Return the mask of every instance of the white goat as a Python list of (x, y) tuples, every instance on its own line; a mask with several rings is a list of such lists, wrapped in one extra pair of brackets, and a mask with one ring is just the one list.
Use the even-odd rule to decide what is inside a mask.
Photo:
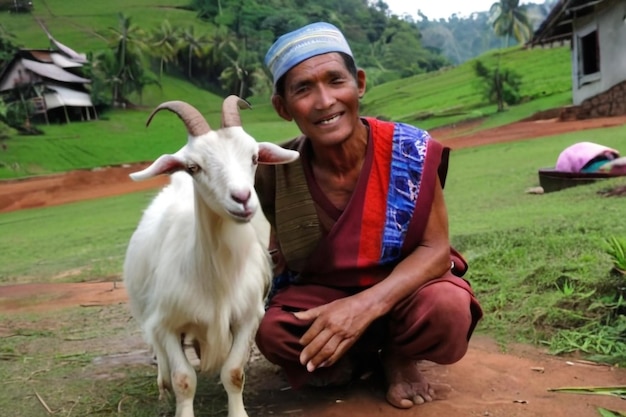
[(267, 237), (257, 235), (252, 219), (263, 215), (256, 212), (259, 204), (254, 188), (254, 179), (257, 163), (277, 164), (290, 162), (298, 158), (299, 154), (270, 143), (258, 143), (242, 129), (238, 106), (247, 108), (247, 102), (231, 95), (223, 103), (221, 130), (213, 131), (197, 109), (184, 102), (174, 101), (161, 104), (150, 115), (147, 125), (159, 110), (166, 109), (176, 113), (185, 123), (188, 133), (188, 143), (173, 155), (163, 155), (147, 168), (130, 176), (135, 180), (143, 180), (161, 174), (171, 174), (171, 183), (160, 192), (146, 210), (129, 242), (124, 267), (124, 281), (129, 297), (132, 314), (140, 323), (146, 339), (156, 355), (158, 366), (157, 381), (161, 397), (170, 389), (176, 394), (176, 417), (192, 417), (197, 377), (184, 352), (180, 339), (191, 335), (200, 360), (200, 371), (220, 373), (220, 377), (228, 396), (228, 417), (247, 417), (243, 402), (244, 366), (247, 361), (253, 337), (264, 311), (263, 304), (272, 274), (267, 249)]

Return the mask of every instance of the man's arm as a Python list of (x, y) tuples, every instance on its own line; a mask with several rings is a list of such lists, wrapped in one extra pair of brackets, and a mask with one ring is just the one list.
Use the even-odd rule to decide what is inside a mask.
[(397, 265), (388, 277), (372, 287), (352, 296), (302, 312), (294, 313), (299, 319), (311, 321), (312, 325), (300, 340), (304, 347), (300, 359), (309, 371), (334, 364), (356, 341), (374, 320), (386, 314), (401, 300), (431, 280), (441, 277), (450, 267), (450, 253), (447, 212), (441, 185), (437, 178), (431, 210), (421, 243), (411, 254)]

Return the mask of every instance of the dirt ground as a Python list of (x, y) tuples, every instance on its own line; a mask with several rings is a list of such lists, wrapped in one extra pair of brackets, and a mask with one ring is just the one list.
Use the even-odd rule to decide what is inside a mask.
[[(573, 386), (607, 386), (626, 385), (626, 370), (569, 359), (553, 357), (532, 346), (508, 346), (505, 352), (491, 339), (479, 336), (473, 339), (466, 357), (457, 364), (446, 366), (427, 364), (421, 369), (433, 380), (451, 385), (453, 390), (448, 399), (416, 407), (408, 411), (397, 410), (387, 404), (378, 378), (373, 377), (342, 389), (290, 391), (279, 373), (259, 357), (251, 364), (246, 385), (247, 403), (251, 416), (277, 415), (329, 417), (350, 415), (367, 416), (490, 416), (585, 417), (598, 416), (597, 406), (626, 412), (626, 401), (615, 397), (549, 392), (550, 388)], [(0, 182), (0, 213), (116, 195), (159, 187), (167, 183), (167, 177), (136, 183), (127, 178), (129, 173), (140, 169), (145, 165), (135, 165), (88, 170), (22, 180)], [(72, 306), (91, 306), (126, 303), (126, 294), (122, 284), (107, 282), (85, 283), (49, 283), (0, 286), (0, 313), (41, 312)], [(553, 135), (578, 130), (626, 124), (626, 116), (582, 121), (541, 120), (521, 122), (474, 134), (469, 133), (475, 126), (471, 124), (430, 131), (434, 137), (455, 149), (492, 143)], [(281, 404), (274, 409), (267, 404)]]

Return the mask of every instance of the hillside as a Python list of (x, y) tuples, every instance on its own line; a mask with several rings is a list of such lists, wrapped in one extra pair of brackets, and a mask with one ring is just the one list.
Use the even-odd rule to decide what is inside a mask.
[[(375, 86), (369, 89), (362, 102), (364, 114), (402, 121), (428, 129), (460, 123), (467, 120), (481, 120), (474, 129), (493, 127), (525, 118), (538, 111), (571, 104), (571, 74), (570, 51), (568, 47), (528, 50), (515, 46), (501, 51), (495, 50), (460, 65)], [(96, 122), (62, 125), (38, 126), (46, 133), (42, 136), (16, 137), (7, 141), (7, 151), (0, 154), (0, 178), (11, 178), (149, 160), (158, 154), (171, 151), (173, 141), (180, 143), (184, 138), (177, 119), (160, 116), (149, 130), (143, 126), (149, 111), (163, 100), (180, 99), (188, 101), (203, 111), (210, 123), (218, 123), (222, 98), (176, 77), (164, 75), (160, 87), (147, 86), (141, 97), (132, 97), (139, 109), (106, 111)], [(18, 43), (33, 48), (46, 48), (48, 41), (35, 19), (41, 18), (57, 40), (81, 52), (93, 53), (106, 47), (104, 36), (110, 28), (116, 26), (118, 10), (123, 10), (136, 24), (147, 28), (154, 27), (167, 18), (173, 26), (194, 24), (199, 30), (209, 30), (206, 24), (195, 18), (195, 13), (179, 8), (187, 4), (186, 0), (162, 0), (161, 4), (150, 0), (112, 0), (91, 5), (87, 14), (76, 0), (58, 1), (34, 0), (35, 9), (32, 15), (3, 15), (0, 23), (16, 36)], [(521, 75), (524, 103), (497, 114), (495, 105), (486, 103), (480, 94), (479, 82), (472, 67), (477, 59), (492, 67), (500, 63), (502, 68), (511, 68)], [(255, 110), (241, 114), (247, 130), (260, 140), (281, 141), (297, 134), (296, 126), (284, 122), (275, 115), (268, 96), (247, 97)]]
[(14, 34), (16, 45), (28, 48), (47, 48), (49, 44), (47, 38), (35, 19), (41, 19), (56, 39), (76, 50), (87, 53), (92, 53), (107, 47), (106, 38), (109, 28), (118, 28), (118, 15), (121, 11), (132, 18), (134, 24), (146, 28), (157, 27), (164, 20), (169, 20), (173, 26), (186, 26), (192, 23), (200, 29), (208, 30), (207, 25), (195, 20), (195, 12), (181, 8), (189, 4), (189, 0), (131, 0), (127, 1), (111, 0), (85, 3), (77, 0), (33, 0), (33, 11), (29, 14), (5, 14), (0, 18), (0, 22), (8, 32)]
[[(569, 47), (562, 47), (543, 49), (527, 49), (516, 47), (502, 50), (494, 50), (458, 66), (401, 80), (390, 82), (370, 90), (364, 100), (365, 110), (371, 114), (379, 115), (430, 128), (456, 123), (466, 120), (487, 117), (493, 118), (484, 127), (489, 127), (518, 120), (529, 116), (538, 111), (571, 104), (571, 62)], [(473, 69), (473, 64), (478, 60), (483, 61), (487, 66), (495, 67), (499, 60), (502, 68), (512, 69), (521, 75), (522, 79), (521, 93), (524, 98), (524, 103), (509, 109), (505, 114), (497, 114), (495, 105), (485, 103), (479, 93), (479, 81)]]

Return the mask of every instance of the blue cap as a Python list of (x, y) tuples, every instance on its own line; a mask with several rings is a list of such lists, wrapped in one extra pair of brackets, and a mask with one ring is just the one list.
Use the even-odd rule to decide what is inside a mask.
[(345, 38), (339, 29), (333, 25), (325, 22), (319, 22), (304, 26), (296, 30), (283, 35), (271, 46), (265, 57), (265, 64), (272, 74), (274, 84), (288, 71), (292, 68), (305, 60), (317, 55), (333, 52), (342, 52), (353, 58), (351, 50)]

